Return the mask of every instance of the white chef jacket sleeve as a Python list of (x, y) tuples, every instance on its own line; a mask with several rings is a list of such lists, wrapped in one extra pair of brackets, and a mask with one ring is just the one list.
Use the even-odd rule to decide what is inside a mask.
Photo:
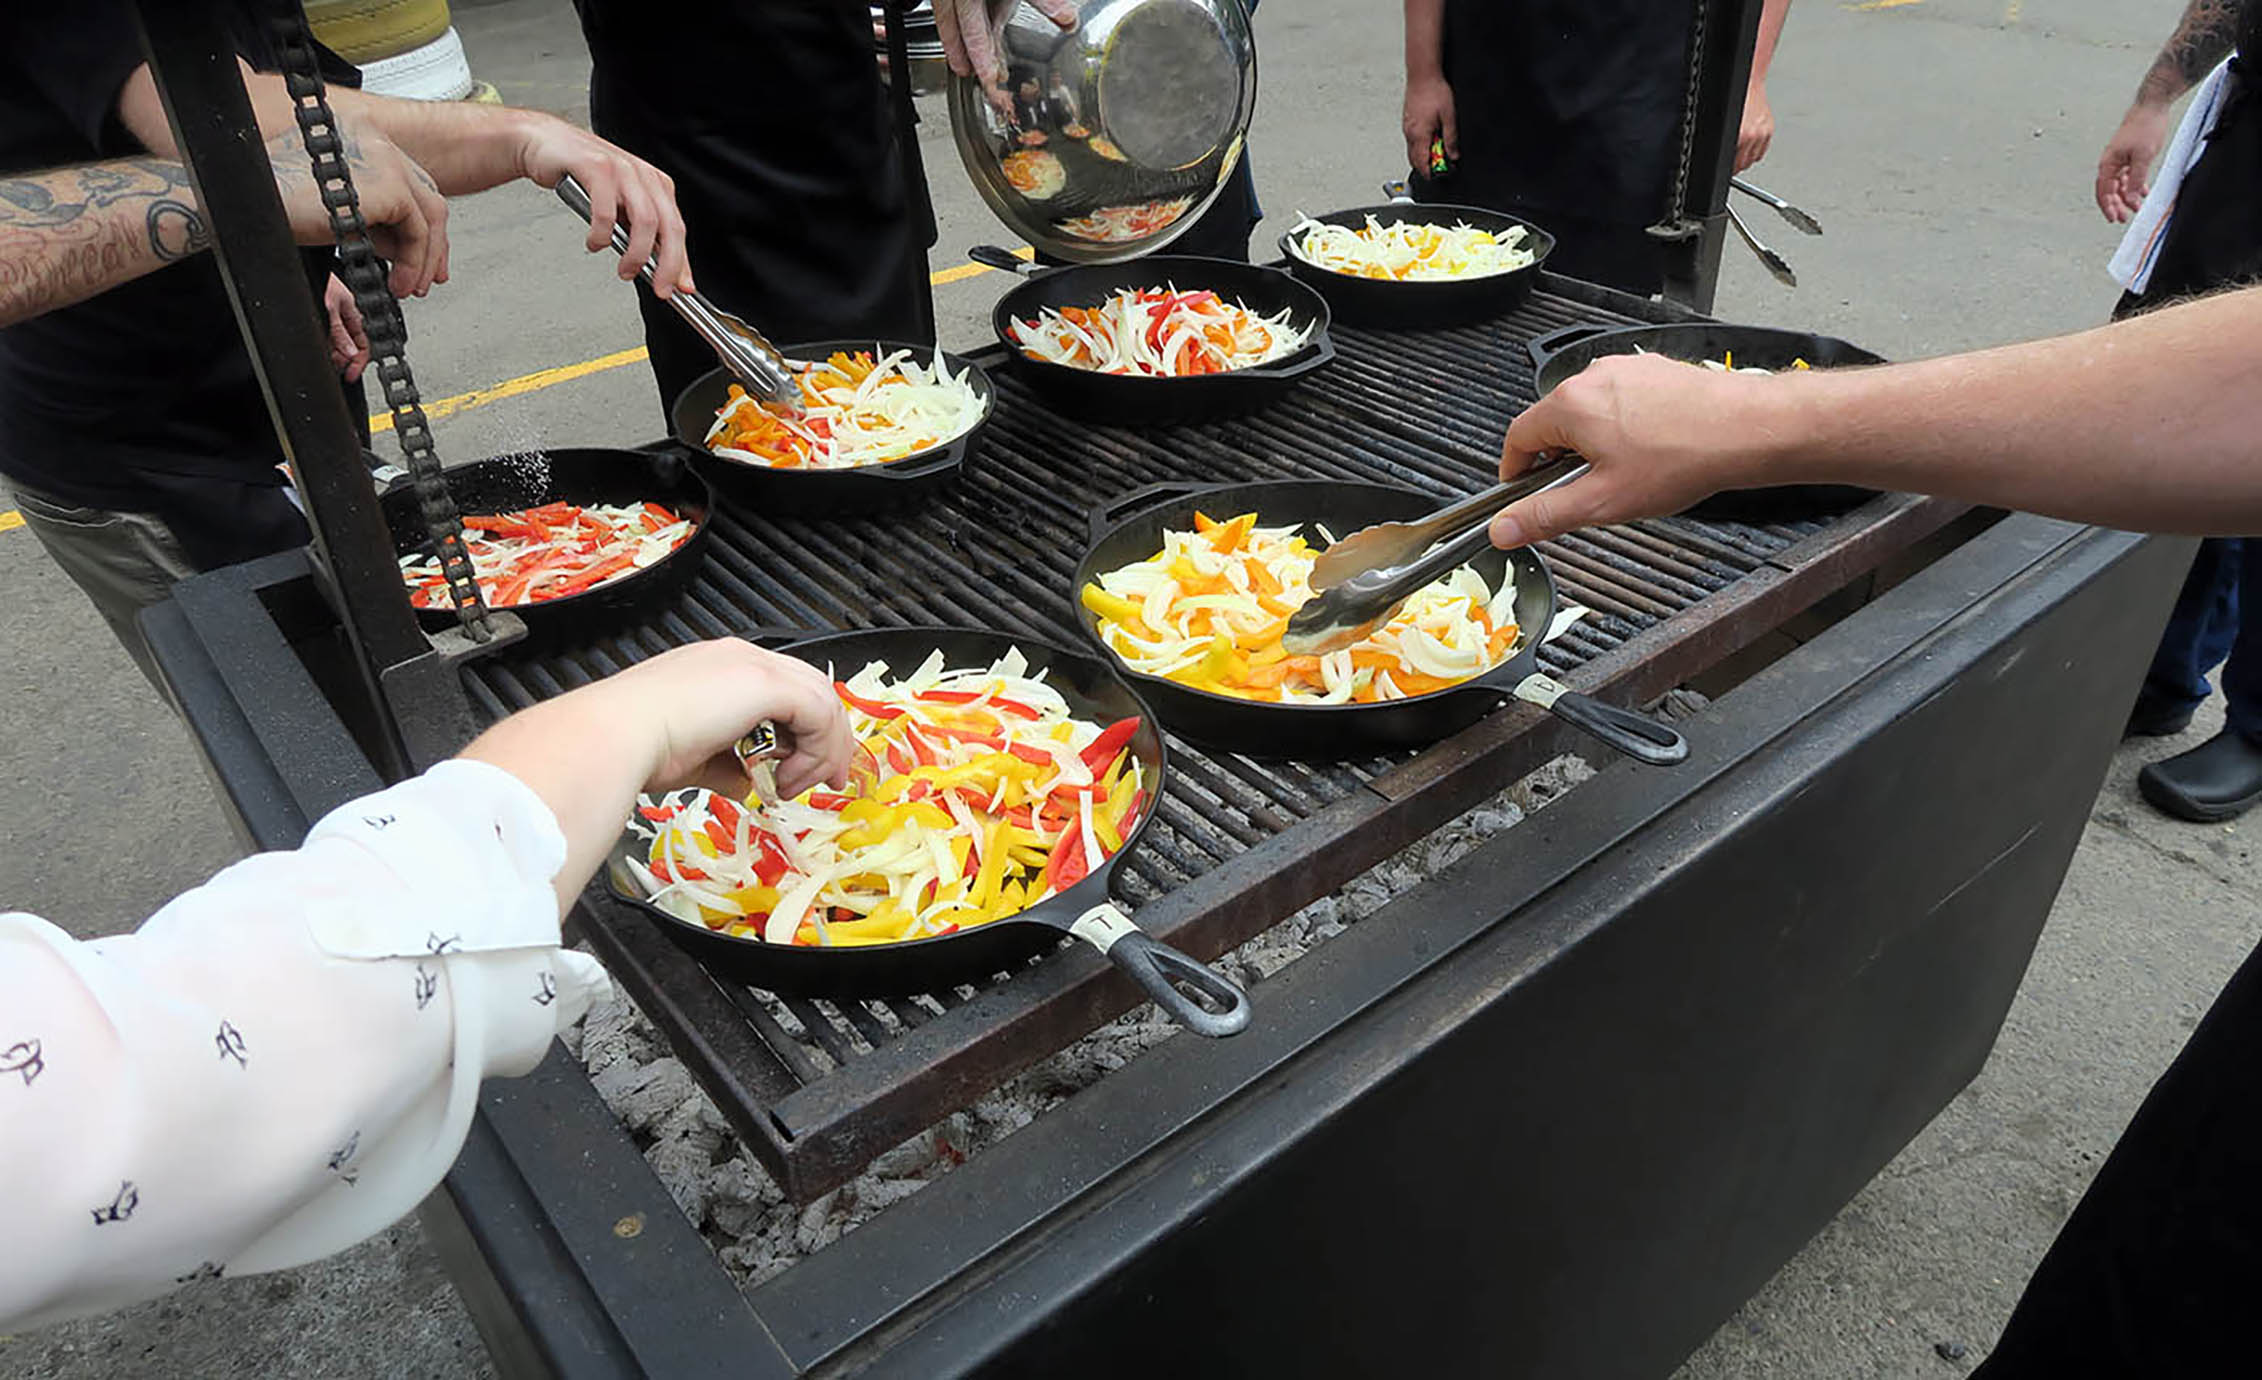
[(462, 1145), (481, 1077), (531, 1070), (555, 1035), (608, 989), (603, 973), (587, 956), (561, 950), (552, 882), (567, 846), (547, 805), (504, 770), (460, 760), (341, 808), (318, 823), (298, 850), (250, 857), (175, 900), (132, 934), (81, 942), (34, 915), (0, 915), (0, 1222), (0, 1326), (27, 1326), (125, 1304), (199, 1277), (281, 1268), (339, 1250), (397, 1221), (439, 1181)]

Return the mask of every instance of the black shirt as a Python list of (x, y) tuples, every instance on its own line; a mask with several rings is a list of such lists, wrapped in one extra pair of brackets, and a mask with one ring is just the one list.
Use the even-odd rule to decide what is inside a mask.
[[(105, 509), (160, 512), (190, 539), (191, 556), (204, 566), (261, 554), (284, 538), (256, 533), (246, 545), (227, 538), (246, 487), (269, 491), (280, 485), (280, 448), (214, 258), (203, 253), (79, 303), (0, 330), (0, 473), (67, 503)], [(129, 6), (121, 0), (74, 0), (61, 8), (10, 4), (0, 11), (0, 171), (27, 171), (142, 154), (145, 150), (115, 117), (122, 83), (144, 60)], [(254, 66), (267, 66), (268, 45), (248, 19), (231, 23), (240, 50)], [(308, 250), (309, 280), (319, 289), (333, 255)]]
[(1632, 227), (1656, 222), (1664, 211), (1687, 87), (1688, 41), (1694, 13), (1689, 0), (1445, 0), (1443, 70), (1454, 95), (1460, 159), (1441, 180), (1419, 179), (1421, 199), (1570, 216)]

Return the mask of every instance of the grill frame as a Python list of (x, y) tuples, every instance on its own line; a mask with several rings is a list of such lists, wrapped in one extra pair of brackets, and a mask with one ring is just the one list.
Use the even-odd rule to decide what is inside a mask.
[[(985, 448), (969, 460), (958, 487), (921, 512), (819, 523), (768, 520), (723, 502), (707, 566), (686, 592), (638, 624), (578, 649), (514, 650), (464, 669), (466, 691), (492, 717), (695, 637), (889, 625), (984, 625), (1076, 645), (1068, 576), (1085, 546), (1089, 508), (1151, 483), (1326, 476), (1406, 484), (1447, 498), (1489, 483), (1500, 430), (1534, 395), (1522, 340), (1571, 321), (1686, 320), (1688, 313), (1548, 276), (1524, 306), (1491, 324), (1411, 335), (1339, 330), (1337, 363), (1258, 417), (1143, 433), (1088, 427), (1052, 416), (995, 350), (973, 356), (994, 374), (1000, 399)], [(854, 1176), (871, 1159), (1137, 1003), (1140, 994), (1095, 954), (1064, 948), (981, 990), (866, 1004), (769, 997), (715, 978), (638, 913), (594, 889), (575, 913), (578, 929), (667, 1038), (749, 1148), (795, 1202), (807, 1202)], [(1422, 753), (1331, 764), (1258, 762), (1172, 744), (1176, 780), (1147, 847), (1126, 865), (1123, 890), (1147, 931), (1204, 959), (1214, 958), (1379, 863), (1571, 744), (1567, 730), (1537, 710), (1514, 704)], [(1675, 518), (1583, 533), (1543, 547), (1566, 596), (1596, 612), (1540, 653), (1543, 667), (1576, 688), (1622, 702), (1645, 700), (1713, 664), (1963, 512), (1960, 505), (1888, 495), (1834, 521), (1753, 526)], [(1044, 474), (1038, 456), (1070, 449), (1071, 477)], [(859, 599), (850, 572), (898, 577)], [(1392, 410), (1392, 394), (1430, 409), (1424, 418)]]

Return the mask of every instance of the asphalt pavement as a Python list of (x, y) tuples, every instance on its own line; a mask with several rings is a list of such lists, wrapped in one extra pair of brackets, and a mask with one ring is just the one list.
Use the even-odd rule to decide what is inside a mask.
[[(2186, 737), (2122, 751), (1995, 1054), (1974, 1084), (1682, 1369), (1684, 1377), (1925, 1376), (1964, 1372), (1983, 1355), (2030, 1269), (2135, 1106), (2262, 927), (2247, 826), (2186, 826), (2157, 817), (2133, 796), (2135, 766), (2188, 745), (2220, 720), (2210, 715)], [(1775, 66), (1775, 150), (1752, 176), (1820, 216), (1827, 234), (1805, 238), (1758, 209), (1751, 224), (1797, 265), (1800, 287), (1784, 289), (1731, 243), (1717, 311), (1725, 317), (1827, 330), (1901, 358), (2085, 327), (2102, 319), (2115, 294), (2101, 267), (2116, 237), (2089, 201), (2094, 157), (2182, 5), (2091, 0), (1806, 0), (1793, 10)], [(27, 532), (0, 529), (0, 570), (13, 610), (0, 627), (0, 752), (19, 783), (0, 803), (0, 896), (88, 936), (128, 927), (235, 856), (188, 740)], [(440, 449), (458, 461), (530, 445), (637, 443), (663, 430), (659, 399), (642, 364), (607, 362), (640, 342), (633, 302), (550, 195), (522, 184), (458, 202), (451, 224), (453, 282), (410, 309), (412, 355), (426, 398), (461, 399), (437, 410)], [(489, 1373), (475, 1333), (413, 1222), (325, 1265), (274, 1276), (216, 1282), (110, 1318), (0, 1340), (0, 1377), (473, 1376)], [(1400, 168), (1398, 7), (1351, 0), (1278, 0), (1261, 11), (1262, 102), (1250, 146), (1272, 237), (1297, 212), (1361, 203)], [(587, 59), (567, 0), (457, 0), (457, 21), (477, 72), (509, 101), (584, 118)], [(942, 228), (932, 266), (951, 269), (966, 246), (1003, 237), (958, 171), (936, 103), (922, 136)], [(1004, 276), (984, 271), (936, 287), (944, 343), (979, 345)]]

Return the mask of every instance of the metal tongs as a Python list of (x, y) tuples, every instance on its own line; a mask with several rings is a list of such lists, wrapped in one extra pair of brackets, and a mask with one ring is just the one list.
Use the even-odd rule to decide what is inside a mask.
[[(691, 328), (705, 340), (752, 396), (762, 401), (799, 407), (799, 390), (794, 387), (795, 369), (763, 334), (738, 316), (715, 307), (700, 292), (678, 289), (666, 299)], [(586, 222), (592, 221), (593, 210), (586, 191), (570, 173), (561, 178), (555, 190), (560, 200)], [(613, 249), (625, 256), (629, 243), (628, 229), (616, 220), (611, 237)], [(638, 267), (638, 276), (650, 287), (655, 279), (650, 260)]]
[(1818, 236), (1824, 232), (1818, 219), (1810, 213), (1781, 197), (1740, 177), (1732, 177), (1731, 188), (1755, 199), (1777, 211), (1784, 220), (1803, 233)]
[(1282, 644), (1290, 655), (1324, 655), (1355, 643), (1388, 618), (1416, 591), (1474, 558), (1489, 546), (1488, 519), (1504, 505), (1578, 479), (1591, 468), (1582, 457), (1565, 453), (1538, 464), (1517, 477), (1418, 520), (1377, 524), (1338, 540), (1318, 557), (1309, 576), (1314, 596), (1289, 619)]
[(752, 780), (757, 797), (765, 804), (777, 803), (778, 798), (775, 777), (775, 762), (791, 755), (794, 746), (791, 738), (772, 721), (764, 720), (757, 723), (751, 731), (734, 744), (733, 755)]

